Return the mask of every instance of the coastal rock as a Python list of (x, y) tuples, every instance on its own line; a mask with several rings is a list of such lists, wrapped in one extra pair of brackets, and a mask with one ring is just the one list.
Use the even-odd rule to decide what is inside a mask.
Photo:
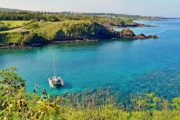
[(148, 39), (152, 38), (153, 39), (157, 39), (159, 37), (156, 35), (149, 35), (147, 36), (142, 33), (140, 34), (135, 36), (134, 39)]
[(156, 35), (149, 35), (148, 37), (151, 38), (156, 39), (160, 38)]
[(142, 33), (140, 34), (135, 36), (134, 39), (146, 39), (148, 37)]
[(147, 36), (144, 34), (143, 33), (136, 35), (135, 34), (132, 30), (128, 29), (123, 29), (120, 33), (120, 38), (133, 39), (131, 40), (140, 39), (150, 39), (151, 38), (156, 39), (159, 37), (156, 35), (149, 35)]
[(123, 38), (133, 38), (135, 35), (133, 31), (129, 29), (124, 29), (120, 32), (120, 36)]

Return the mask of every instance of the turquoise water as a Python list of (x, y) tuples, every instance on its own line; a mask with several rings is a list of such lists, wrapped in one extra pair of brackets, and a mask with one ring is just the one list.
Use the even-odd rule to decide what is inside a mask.
[[(70, 93), (81, 92), (85, 90), (92, 90), (102, 88), (110, 88), (123, 94), (131, 94), (139, 92), (155, 92), (162, 97), (169, 98), (180, 96), (180, 19), (167, 19), (169, 20), (151, 21), (139, 21), (148, 24), (155, 25), (156, 27), (133, 28), (135, 33), (156, 34), (161, 38), (155, 40), (151, 39), (147, 40), (125, 41), (116, 40), (112, 41), (91, 42), (83, 43), (65, 43), (57, 45), (50, 45), (40, 48), (36, 48), (25, 50), (0, 50), (0, 67), (3, 68), (13, 65), (17, 67), (17, 71), (21, 74), (26, 81), (27, 91), (32, 92), (35, 83), (39, 84), (41, 88), (45, 88), (51, 95), (55, 95), (65, 93)], [(57, 74), (62, 76), (65, 83), (65, 87), (61, 89), (50, 89), (47, 78), (53, 75), (53, 55), (57, 68)]]

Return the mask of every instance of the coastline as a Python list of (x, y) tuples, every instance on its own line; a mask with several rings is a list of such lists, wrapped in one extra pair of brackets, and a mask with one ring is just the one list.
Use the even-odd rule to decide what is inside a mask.
[(157, 39), (159, 38), (155, 35), (144, 36), (147, 38), (140, 38), (142, 37), (140, 36), (145, 34), (140, 34), (133, 37), (134, 38), (126, 36), (125, 36), (121, 38), (122, 37), (117, 38), (105, 39), (92, 39), (78, 40), (79, 39), (75, 40), (65, 40), (59, 41), (57, 40), (45, 43), (35, 43), (31, 45), (18, 46), (12, 45), (0, 45), (0, 49), (29, 49), (33, 48), (42, 47), (46, 45), (60, 44), (63, 43), (75, 43), (90, 42), (96, 42), (101, 41), (112, 40), (110, 41), (117, 40), (121, 41), (128, 40), (132, 41), (134, 40), (138, 40), (153, 39)]
[[(154, 26), (148, 25), (140, 23), (134, 22), (131, 24), (124, 24), (124, 28), (123, 26), (102, 25), (97, 23), (91, 24), (97, 29), (93, 32), (96, 32), (96, 36), (93, 35), (95, 34), (86, 34), (90, 36), (83, 36), (83, 34), (78, 36), (68, 36), (53, 38), (50, 39), (46, 38), (46, 35), (42, 36), (40, 36), (36, 33), (30, 32), (31, 31), (25, 32), (21, 31), (13, 32), (13, 33), (0, 34), (2, 38), (1, 37), (1, 41), (4, 41), (6, 37), (9, 38), (8, 35), (9, 34), (11, 39), (10, 41), (14, 41), (14, 36), (21, 36), (18, 38), (16, 38), (16, 41), (21, 41), (18, 43), (19, 42), (15, 43), (4, 43), (0, 44), (0, 49), (27, 49), (31, 48), (40, 47), (50, 44), (54, 44), (78, 42), (95, 42), (104, 40), (104, 41), (108, 39), (109, 40), (119, 39), (124, 41), (125, 40), (135, 40), (139, 39), (141, 40), (153, 38), (151, 39), (156, 39), (159, 37), (156, 35), (146, 35), (142, 33), (140, 34), (136, 34), (129, 28), (142, 27), (156, 27)], [(116, 31), (112, 29), (114, 28), (122, 28), (122, 30), (120, 31)], [(31, 41), (29, 42), (19, 43), (25, 38), (26, 38), (26, 41)]]
[(130, 28), (143, 27), (156, 27), (156, 26), (145, 24), (143, 24), (135, 22), (136, 23), (132, 24), (121, 26), (120, 25), (116, 26), (105, 25), (106, 27), (113, 28)]
[(0, 45), (0, 49), (29, 49), (38, 47), (42, 47), (46, 45), (50, 45), (64, 43), (71, 43), (86, 42), (96, 42), (101, 41), (96, 39), (96, 40), (85, 39), (87, 40), (71, 40), (57, 41), (58, 40), (50, 42), (43, 44), (38, 44), (26, 45), (22, 46), (8, 45)]

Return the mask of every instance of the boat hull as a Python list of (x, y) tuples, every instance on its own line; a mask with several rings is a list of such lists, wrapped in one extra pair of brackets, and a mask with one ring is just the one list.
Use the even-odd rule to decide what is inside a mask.
[(64, 86), (64, 84), (63, 80), (59, 77), (53, 77), (48, 79), (50, 87), (52, 88), (56, 88)]

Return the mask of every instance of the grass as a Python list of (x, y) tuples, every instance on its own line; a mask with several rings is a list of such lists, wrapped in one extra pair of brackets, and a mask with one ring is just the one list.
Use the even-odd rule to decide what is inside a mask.
[(80, 36), (84, 33), (87, 33), (87, 30), (90, 25), (92, 25), (94, 24), (89, 21), (79, 20), (78, 21), (72, 20), (65, 20), (67, 21), (59, 22), (35, 22), (33, 23), (28, 25), (27, 28), (28, 29), (32, 31), (33, 33), (37, 33), (40, 37), (41, 36), (46, 39), (49, 40), (57, 39), (57, 36), (60, 36), (58, 37), (63, 38), (65, 36), (71, 37), (72, 36)]
[(31, 21), (0, 21), (1, 22), (5, 24), (5, 26), (6, 26), (11, 29), (24, 26), (26, 24), (30, 22)]
[(0, 31), (0, 33), (8, 33), (23, 32), (27, 32), (28, 30), (23, 27), (28, 23), (30, 23), (30, 21), (0, 21), (0, 22), (4, 24), (4, 26), (5, 26), (9, 29), (2, 31)]
[(10, 30), (2, 31), (0, 31), (0, 33), (15, 33), (22, 32), (26, 32), (30, 31), (22, 27), (18, 27), (20, 28), (15, 28)]

